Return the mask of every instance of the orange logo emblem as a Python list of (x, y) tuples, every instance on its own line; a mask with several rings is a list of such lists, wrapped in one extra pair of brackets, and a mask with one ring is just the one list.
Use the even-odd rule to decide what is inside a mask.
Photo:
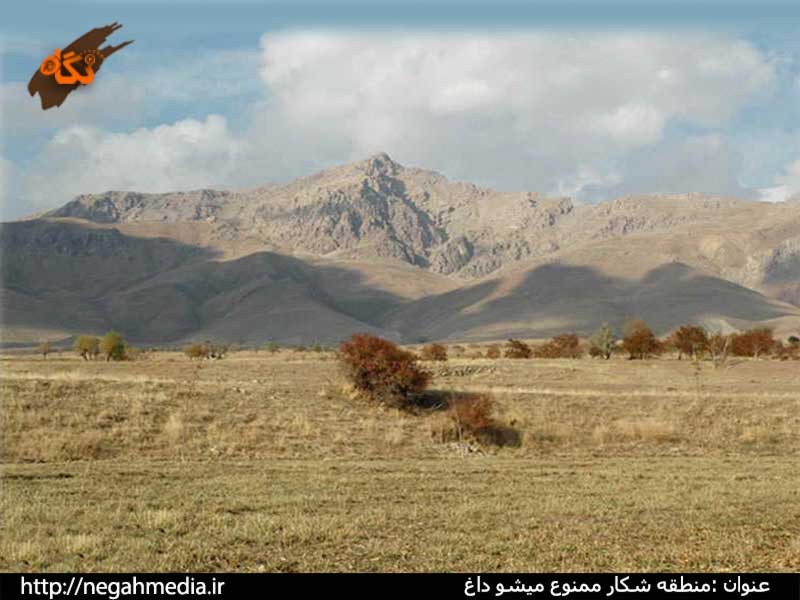
[(133, 40), (127, 41), (117, 46), (108, 45), (101, 49), (99, 47), (109, 35), (121, 27), (117, 22), (107, 26), (93, 29), (68, 45), (63, 51), (58, 48), (43, 60), (29, 82), (28, 89), (31, 96), (39, 93), (43, 110), (56, 106), (60, 106), (69, 94), (80, 85), (88, 85), (92, 83), (96, 73), (111, 54), (133, 42)]

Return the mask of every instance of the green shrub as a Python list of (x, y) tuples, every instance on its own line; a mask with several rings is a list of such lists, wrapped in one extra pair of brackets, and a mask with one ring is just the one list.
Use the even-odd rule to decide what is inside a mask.
[(53, 350), (52, 344), (48, 341), (43, 341), (38, 345), (37, 349), (38, 353), (42, 354), (43, 358), (46, 359), (48, 354), (50, 354)]
[(85, 360), (94, 359), (100, 354), (100, 340), (96, 336), (82, 335), (75, 340), (73, 347), (76, 352)]
[(199, 359), (208, 358), (209, 354), (209, 348), (204, 344), (197, 343), (193, 343), (188, 345), (184, 347), (184, 353), (191, 359)]
[(607, 360), (611, 357), (616, 343), (616, 339), (612, 330), (608, 324), (604, 323), (589, 339), (589, 354), (593, 357), (602, 357)]
[(126, 356), (125, 352), (126, 346), (121, 334), (115, 331), (110, 331), (105, 334), (99, 344), (99, 351), (106, 356), (106, 361), (118, 361), (125, 360)]

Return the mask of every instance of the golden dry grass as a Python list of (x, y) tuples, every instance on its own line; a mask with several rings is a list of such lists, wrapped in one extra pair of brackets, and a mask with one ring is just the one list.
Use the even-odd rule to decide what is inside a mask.
[(12, 570), (475, 570), (797, 570), (800, 566), (800, 363), (744, 360), (719, 370), (705, 363), (698, 372), (689, 361), (495, 360), (461, 358), (429, 366), (437, 374), (435, 386), (445, 390), (490, 391), (495, 395), (499, 418), (522, 433), (522, 446), (469, 452), (436, 436), (447, 420), (443, 413), (413, 415), (371, 405), (347, 395), (330, 354), (283, 352), (276, 354), (240, 352), (222, 361), (192, 362), (177, 353), (162, 353), (131, 363), (86, 362), (66, 356), (44, 360), (20, 356), (2, 358), (2, 372), (0, 568)]

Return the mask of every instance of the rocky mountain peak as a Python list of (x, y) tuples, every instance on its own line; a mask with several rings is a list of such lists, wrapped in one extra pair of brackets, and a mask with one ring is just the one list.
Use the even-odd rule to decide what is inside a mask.
[(390, 156), (384, 152), (380, 152), (369, 157), (361, 162), (355, 163), (354, 167), (358, 170), (363, 171), (368, 177), (389, 176), (398, 176), (403, 169), (403, 166), (392, 160)]
[[(483, 277), (515, 262), (546, 257), (592, 240), (604, 240), (635, 234), (669, 231), (694, 224), (712, 224), (748, 208), (744, 201), (693, 194), (634, 194), (596, 205), (584, 205), (577, 210), (570, 198), (547, 197), (533, 192), (501, 192), (447, 179), (436, 172), (397, 163), (383, 151), (356, 162), (333, 167), (289, 183), (236, 191), (199, 190), (156, 194), (117, 192), (79, 196), (64, 206), (48, 213), (47, 217), (67, 217), (100, 224), (139, 225), (149, 236), (153, 227), (195, 241), (200, 235), (205, 245), (223, 253), (242, 252), (244, 248), (263, 248), (290, 255), (312, 255), (343, 259), (381, 260), (391, 258), (434, 272), (467, 279)], [(204, 229), (189, 234), (196, 223), (202, 223)]]
[(231, 191), (198, 190), (164, 193), (114, 192), (80, 196), (41, 218), (0, 225), (3, 307), (21, 337), (30, 335), (31, 325), (54, 327), (65, 335), (113, 328), (144, 340), (222, 339), (255, 341), (340, 339), (355, 330), (378, 331), (407, 339), (459, 337), (490, 338), (551, 335), (569, 327), (586, 334), (604, 321), (620, 323), (632, 313), (653, 321), (660, 331), (710, 315), (738, 328), (758, 321), (787, 328), (800, 321), (800, 203), (774, 205), (695, 194), (638, 194), (595, 205), (524, 191), (499, 191), (449, 179), (433, 171), (398, 164), (384, 152), (357, 162), (336, 166), (288, 183)]

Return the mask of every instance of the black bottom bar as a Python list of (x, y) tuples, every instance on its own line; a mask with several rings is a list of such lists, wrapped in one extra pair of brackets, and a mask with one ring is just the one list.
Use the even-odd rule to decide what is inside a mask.
[(206, 600), (259, 597), (345, 597), (349, 599), (394, 597), (399, 598), (555, 598), (586, 599), (591, 598), (698, 599), (800, 600), (800, 574), (727, 573), (723, 574), (364, 574), (81, 574), (31, 574), (0, 574), (0, 596), (1, 600), (73, 598), (119, 600), (123, 599), (202, 598)]

